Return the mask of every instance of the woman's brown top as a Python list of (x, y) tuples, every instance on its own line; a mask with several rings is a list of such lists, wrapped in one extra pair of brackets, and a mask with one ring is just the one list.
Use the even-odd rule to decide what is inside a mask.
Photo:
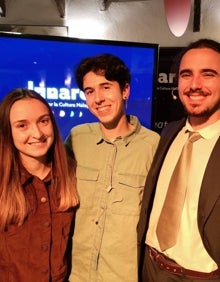
[(0, 233), (0, 281), (9, 282), (62, 282), (66, 281), (67, 269), (67, 246), (71, 228), (71, 224), (73, 220), (74, 209), (63, 212), (58, 212), (55, 202), (59, 199), (52, 199), (51, 192), (53, 185), (51, 185), (51, 177), (49, 176), (43, 181), (36, 177), (26, 172), (22, 176), (23, 187), (28, 199), (32, 203), (37, 199), (37, 204), (22, 226), (10, 225), (7, 231)]

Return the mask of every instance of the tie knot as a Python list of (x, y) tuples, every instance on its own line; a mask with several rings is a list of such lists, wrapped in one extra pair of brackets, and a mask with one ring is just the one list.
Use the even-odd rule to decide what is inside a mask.
[(191, 142), (192, 143), (196, 141), (201, 138), (201, 136), (199, 132), (189, 132), (188, 142)]

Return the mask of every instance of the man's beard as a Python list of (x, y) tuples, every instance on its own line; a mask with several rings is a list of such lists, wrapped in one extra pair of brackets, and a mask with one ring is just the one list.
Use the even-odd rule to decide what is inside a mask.
[(212, 108), (208, 107), (207, 107), (202, 110), (196, 109), (199, 107), (194, 107), (194, 109), (193, 110), (191, 105), (190, 109), (186, 109), (188, 108), (184, 105), (183, 106), (187, 114), (192, 117), (203, 118), (208, 118), (214, 114), (214, 113), (220, 109), (220, 102), (218, 103), (216, 103)]

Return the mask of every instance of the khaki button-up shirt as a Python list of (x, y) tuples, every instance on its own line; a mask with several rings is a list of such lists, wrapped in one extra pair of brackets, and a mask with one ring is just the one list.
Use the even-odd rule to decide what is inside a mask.
[(80, 199), (80, 206), (77, 211), (73, 241), (71, 282), (86, 282), (90, 281), (118, 282), (122, 281), (127, 282), (133, 282), (137, 281), (137, 240), (136, 229), (139, 216), (144, 184), (149, 169), (158, 143), (159, 137), (156, 133), (141, 126), (137, 118), (130, 116), (130, 122), (134, 127), (133, 131), (128, 135), (119, 137), (112, 141), (104, 138), (101, 132), (99, 123), (86, 124), (77, 127), (73, 129), (66, 143), (73, 151), (77, 160), (77, 187)]

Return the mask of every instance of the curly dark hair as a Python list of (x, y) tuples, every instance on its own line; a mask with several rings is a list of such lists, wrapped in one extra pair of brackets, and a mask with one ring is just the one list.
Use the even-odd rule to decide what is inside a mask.
[(91, 71), (97, 74), (99, 74), (104, 75), (107, 80), (112, 81), (117, 81), (119, 84), (122, 91), (128, 82), (130, 84), (131, 79), (131, 75), (129, 70), (121, 59), (114, 55), (110, 54), (102, 54), (97, 56), (84, 58), (78, 65), (75, 71), (75, 76), (76, 82), (79, 88), (83, 91), (83, 79), (86, 74)]

